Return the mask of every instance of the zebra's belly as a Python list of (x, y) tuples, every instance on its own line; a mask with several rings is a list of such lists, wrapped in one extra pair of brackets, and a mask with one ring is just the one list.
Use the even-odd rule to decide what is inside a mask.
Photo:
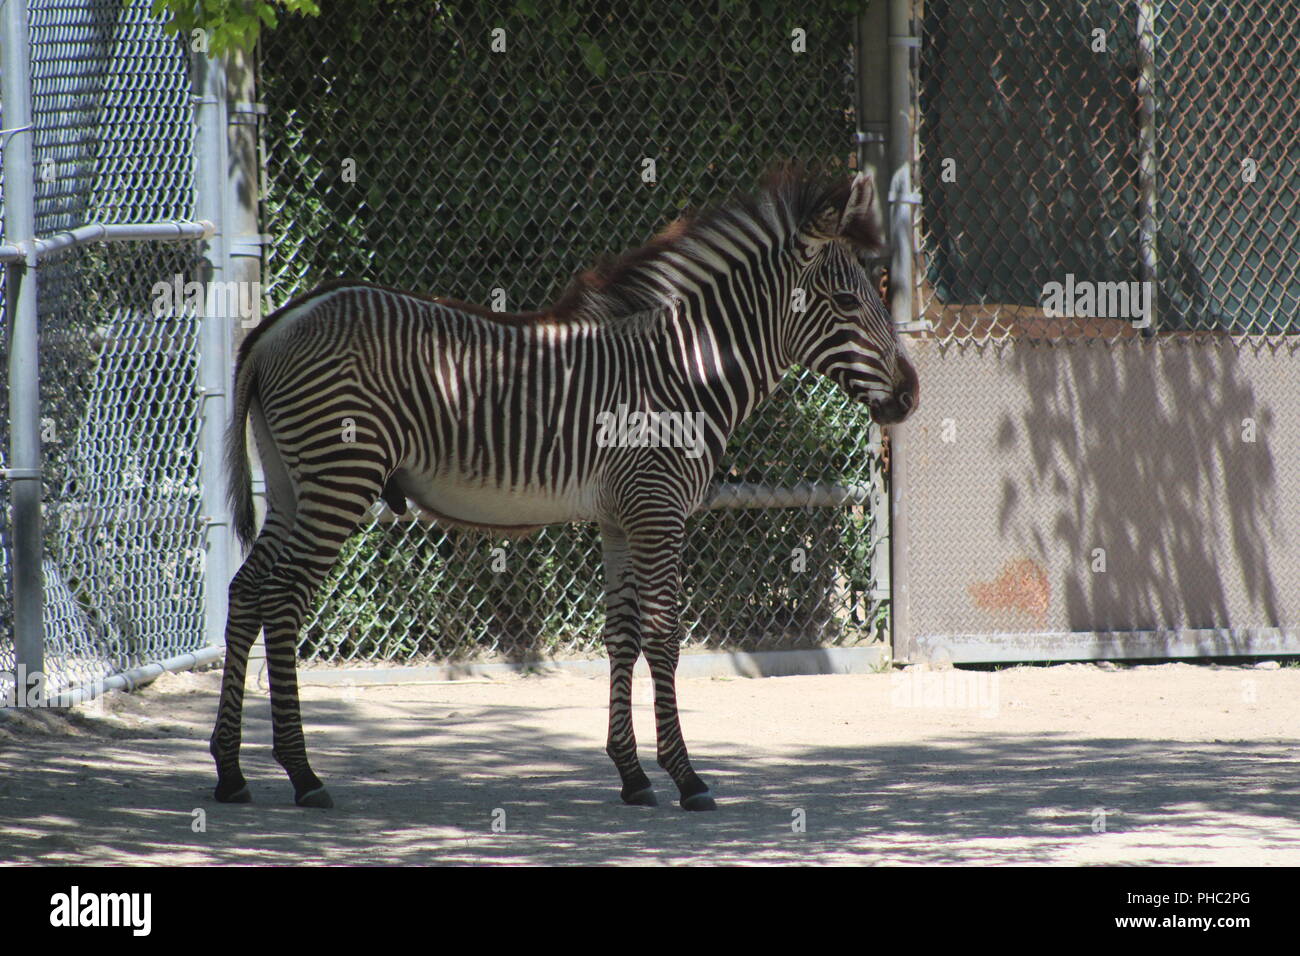
[(395, 481), (404, 494), (419, 507), (439, 517), (459, 524), (517, 530), (535, 529), (548, 525), (593, 519), (592, 509), (581, 494), (562, 494), (535, 488), (501, 488), (457, 476), (416, 474), (403, 470), (394, 475)]

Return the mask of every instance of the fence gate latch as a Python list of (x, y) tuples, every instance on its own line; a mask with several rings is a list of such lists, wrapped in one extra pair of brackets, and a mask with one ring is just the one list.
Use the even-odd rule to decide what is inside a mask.
[(230, 124), (241, 123), (249, 123), (256, 124), (259, 117), (268, 115), (268, 107), (263, 103), (244, 101), (237, 101), (229, 104), (229, 120)]
[(233, 257), (246, 257), (260, 259), (262, 255), (262, 247), (271, 243), (271, 236), (267, 234), (245, 234), (231, 237), (228, 246), (228, 254)]

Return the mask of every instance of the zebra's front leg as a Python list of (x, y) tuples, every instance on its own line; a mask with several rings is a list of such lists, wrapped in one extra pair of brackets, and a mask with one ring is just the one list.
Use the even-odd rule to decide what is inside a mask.
[(620, 795), (625, 804), (656, 806), (658, 801), (650, 782), (639, 762), (632, 716), (632, 684), (634, 667), (640, 652), (639, 618), (636, 595), (628, 574), (628, 548), (626, 539), (619, 530), (605, 525), (602, 529), (602, 545), (605, 575), (606, 617), (603, 638), (610, 661), (610, 690), (609, 723), (606, 752), (618, 769), (622, 784)]
[(685, 536), (684, 519), (669, 533), (662, 524), (653, 533), (632, 540), (631, 551), (640, 614), (641, 642), (654, 685), (658, 764), (671, 776), (679, 791), (681, 808), (694, 811), (712, 810), (717, 807), (708, 787), (692, 769), (680, 724), (676, 696), (675, 679), (681, 636), (680, 612), (681, 592), (681, 551)]
[(648, 626), (643, 636), (643, 648), (654, 684), (658, 763), (671, 777), (679, 789), (681, 807), (686, 810), (699, 811), (716, 809), (716, 804), (708, 787), (695, 772), (690, 762), (680, 725), (675, 688), (675, 673), (679, 652), (680, 632), (664, 631), (655, 633)]

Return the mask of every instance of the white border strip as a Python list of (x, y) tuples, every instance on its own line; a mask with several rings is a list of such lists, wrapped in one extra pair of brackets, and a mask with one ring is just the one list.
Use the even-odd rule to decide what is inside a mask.
[(1240, 629), (1172, 629), (1168, 630), (1019, 633), (1000, 633), (918, 636), (913, 641), (911, 659), (918, 661), (945, 661), (955, 663), (1000, 663), (1023, 662), (1278, 656), (1300, 655), (1300, 630), (1292, 628), (1244, 628)]
[[(677, 670), (678, 678), (734, 676), (755, 678), (783, 676), (870, 673), (879, 671), (888, 665), (890, 658), (886, 646), (875, 645), (866, 647), (830, 648), (783, 651), (686, 653), (681, 656)], [(299, 667), (299, 685), (348, 686), (454, 682), (458, 680), (500, 677), (530, 673), (607, 677), (609, 672), (608, 659), (598, 659), (450, 664), (423, 666), (335, 668)], [(649, 676), (644, 659), (638, 659), (635, 673), (639, 676)]]

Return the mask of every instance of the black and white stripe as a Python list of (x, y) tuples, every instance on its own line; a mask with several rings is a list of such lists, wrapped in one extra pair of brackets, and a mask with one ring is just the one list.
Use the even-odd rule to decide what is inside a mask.
[[(602, 529), (607, 597), (606, 644), (612, 664), (608, 752), (621, 774), (624, 801), (653, 804), (655, 795), (637, 757), (630, 703), (633, 664), (644, 652), (655, 684), (658, 762), (672, 776), (687, 810), (713, 807), (708, 789), (691, 768), (678, 720), (674, 679), (680, 636), (680, 556), (687, 518), (703, 501), (726, 440), (795, 363), (827, 375), (884, 424), (903, 419), (916, 404), (916, 377), (858, 257), (882, 248), (870, 177), (829, 185), (787, 173), (753, 199), (734, 202), (673, 228), (605, 269), (584, 274), (552, 309), (529, 315), (500, 315), (463, 304), (352, 282), (326, 285), (278, 310), (244, 341), (236, 375), (237, 413), (229, 444), (230, 485), (237, 529), (252, 551), (231, 583), (225, 678), (211, 749), (219, 767), (218, 800), (249, 799), (238, 761), (242, 698), (248, 648), (265, 628), (276, 756), (289, 773), (299, 805), (329, 806), (331, 799), (307, 763), (294, 670), (297, 633), (312, 595), (367, 509), (381, 496), (400, 511), (408, 498), (449, 523), (519, 531), (573, 520), (595, 521)], [(704, 452), (693, 457), (682, 448), (601, 444), (598, 415), (619, 408), (701, 415)], [(268, 515), (255, 535), (246, 444), (250, 421), (268, 482)]]

